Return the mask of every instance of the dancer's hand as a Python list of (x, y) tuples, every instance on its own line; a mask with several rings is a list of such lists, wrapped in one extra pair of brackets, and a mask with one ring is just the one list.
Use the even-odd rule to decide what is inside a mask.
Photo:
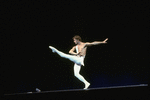
[(77, 53), (76, 56), (79, 56), (77, 55), (81, 56), (81, 52)]
[(107, 38), (101, 43), (108, 43), (106, 41), (109, 39)]

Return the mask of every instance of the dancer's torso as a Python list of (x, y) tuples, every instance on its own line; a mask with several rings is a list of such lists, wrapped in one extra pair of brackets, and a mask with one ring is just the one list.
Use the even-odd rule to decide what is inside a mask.
[(85, 43), (80, 44), (82, 45), (77, 45), (76, 47), (76, 51), (77, 53), (82, 52), (78, 55), (81, 56), (85, 56), (86, 54), (87, 47), (85, 47)]

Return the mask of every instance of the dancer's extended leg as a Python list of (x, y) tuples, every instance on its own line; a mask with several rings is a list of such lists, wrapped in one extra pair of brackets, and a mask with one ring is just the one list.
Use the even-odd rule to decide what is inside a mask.
[(55, 54), (55, 52), (62, 57), (68, 59), (73, 62), (79, 65), (83, 65), (84, 67), (84, 64), (82, 58), (75, 56), (67, 54), (64, 53), (51, 46), (48, 47), (53, 50), (51, 51), (54, 52)]
[(74, 75), (81, 81), (85, 84), (85, 88), (83, 89), (87, 89), (89, 87), (90, 83), (85, 80), (83, 76), (79, 74), (80, 72), (81, 66), (80, 66), (76, 64), (74, 66)]

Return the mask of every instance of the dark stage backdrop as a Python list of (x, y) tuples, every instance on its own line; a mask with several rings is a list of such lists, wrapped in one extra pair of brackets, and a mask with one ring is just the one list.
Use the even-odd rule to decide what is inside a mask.
[(28, 1), (11, 2), (5, 1), (0, 4), (3, 6), (1, 25), (2, 23), (1, 45), (2, 50), (1, 61), (1, 84), (4, 94), (13, 93), (20, 93), (32, 91), (35, 91), (35, 88), (39, 88), (41, 91), (45, 91), (83, 88), (84, 84), (74, 77), (73, 68), (74, 64), (70, 61), (62, 58), (52, 52), (48, 47), (51, 45), (55, 47), (59, 50), (67, 54), (74, 45), (72, 38), (75, 35), (80, 35), (84, 42), (102, 41), (107, 38), (108, 38), (107, 44), (103, 44), (95, 46), (88, 47), (85, 61), (85, 65), (80, 72), (92, 85), (88, 88), (104, 87), (128, 85), (141, 84), (148, 83), (147, 56), (148, 58), (148, 39), (146, 34), (148, 33), (147, 18), (147, 3), (142, 1), (140, 2), (136, 1), (124, 2), (123, 1), (117, 2), (113, 1), (109, 2), (103, 1), (86, 1), (82, 2), (72, 1)]

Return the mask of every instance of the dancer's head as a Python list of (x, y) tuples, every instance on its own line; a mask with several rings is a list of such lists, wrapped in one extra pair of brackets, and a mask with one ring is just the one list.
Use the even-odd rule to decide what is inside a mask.
[(81, 37), (79, 35), (75, 35), (73, 38), (75, 44), (77, 44), (82, 41)]

